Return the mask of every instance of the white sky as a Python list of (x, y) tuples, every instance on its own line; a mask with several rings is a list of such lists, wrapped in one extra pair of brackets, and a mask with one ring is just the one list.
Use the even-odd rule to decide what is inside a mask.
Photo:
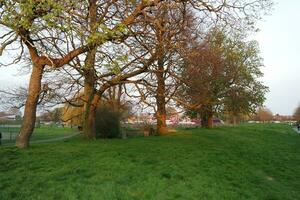
[[(255, 38), (260, 43), (261, 55), (264, 59), (265, 66), (262, 70), (265, 75), (263, 79), (264, 83), (270, 88), (265, 105), (275, 114), (291, 115), (300, 102), (300, 21), (300, 0), (275, 0), (276, 5), (270, 16), (266, 16), (263, 21), (259, 23), (260, 32), (256, 34)], [(9, 66), (8, 68), (0, 68), (0, 88), (10, 87), (14, 86), (27, 84), (28, 80), (28, 76), (19, 76), (18, 70)], [(0, 57), (0, 61), (4, 58)]]
[(263, 79), (264, 83), (269, 86), (270, 92), (266, 95), (267, 99), (265, 104), (273, 113), (286, 114), (292, 114), (300, 102), (300, 60), (299, 62), (300, 54), (300, 0), (276, 0), (276, 4), (271, 16), (268, 16), (264, 18), (263, 22), (259, 23), (260, 32), (256, 36), (260, 46), (261, 54), (264, 59), (265, 66), (262, 70), (265, 75)]

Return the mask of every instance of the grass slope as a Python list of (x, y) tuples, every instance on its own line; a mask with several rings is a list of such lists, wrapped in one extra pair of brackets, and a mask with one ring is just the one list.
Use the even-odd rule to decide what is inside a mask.
[(124, 140), (112, 140), (84, 141), (78, 138), (69, 141), (47, 144), (33, 145), (29, 150), (21, 151), (11, 147), (0, 148), (0, 199), (106, 199), (151, 199), (155, 200), (166, 199), (231, 199), (250, 199), (287, 200), (300, 198), (300, 136), (288, 127), (283, 125), (245, 125), (234, 128), (230, 127), (219, 127), (212, 130), (199, 129), (189, 130), (182, 130), (173, 135), (161, 137), (136, 138)]

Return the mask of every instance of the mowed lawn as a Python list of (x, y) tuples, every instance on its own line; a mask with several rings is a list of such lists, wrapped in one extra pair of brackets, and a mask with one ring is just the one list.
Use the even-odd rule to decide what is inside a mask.
[(79, 129), (67, 127), (45, 126), (40, 126), (42, 127), (38, 128), (35, 129), (33, 134), (31, 140), (44, 140), (49, 139), (58, 138), (71, 135), (77, 133)]
[(193, 199), (214, 199), (219, 200), (228, 199), (232, 200), (249, 199), (281, 200), (300, 199), (300, 136), (286, 125), (244, 125), (237, 127), (220, 127), (210, 130), (201, 129), (185, 130), (180, 130), (172, 135), (159, 137), (155, 136), (146, 138), (118, 139), (87, 141), (77, 138), (62, 142), (32, 145), (30, 149), (22, 151), (12, 147), (0, 147), (0, 199), (44, 199), (106, 199), (134, 199), (138, 200), (149, 199), (157, 200), (166, 199), (180, 199), (184, 200)]
[[(51, 140), (54, 139), (70, 136), (74, 134), (78, 133), (78, 129), (74, 128), (67, 127), (47, 126), (46, 127), (45, 125), (38, 128), (35, 128), (33, 135), (32, 133), (31, 141)], [(21, 127), (0, 127), (0, 132), (2, 132), (2, 143), (5, 144), (14, 144), (15, 142), (15, 138), (19, 132), (20, 128)]]

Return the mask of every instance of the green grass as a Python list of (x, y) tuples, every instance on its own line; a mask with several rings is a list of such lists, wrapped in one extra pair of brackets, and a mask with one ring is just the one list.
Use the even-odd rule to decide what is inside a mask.
[(135, 138), (123, 140), (119, 139), (88, 141), (78, 138), (62, 142), (32, 145), (30, 149), (23, 151), (10, 147), (0, 148), (0, 199), (110, 199), (134, 199), (138, 200), (147, 199), (159, 200), (164, 199), (210, 199), (221, 200), (225, 199), (234, 200), (246, 199), (285, 200), (300, 198), (300, 136), (290, 128), (284, 125), (243, 125), (238, 127), (219, 127), (212, 130), (199, 129), (181, 130), (173, 135), (161, 137)]
[[(44, 140), (62, 137), (70, 135), (75, 133), (79, 131), (75, 128), (66, 127), (46, 126), (42, 126), (39, 128), (35, 128), (34, 132), (31, 137), (31, 141)], [(20, 127), (0, 127), (0, 132), (2, 132), (3, 136), (2, 143), (4, 144), (11, 143), (15, 143), (15, 141), (14, 139), (18, 133), (20, 129)], [(11, 133), (11, 137), (10, 135)]]
[(31, 139), (33, 140), (48, 139), (60, 137), (67, 136), (76, 132), (78, 132), (79, 131), (75, 128), (65, 127), (61, 128), (63, 127), (47, 126), (40, 126), (42, 127), (38, 128), (35, 129)]

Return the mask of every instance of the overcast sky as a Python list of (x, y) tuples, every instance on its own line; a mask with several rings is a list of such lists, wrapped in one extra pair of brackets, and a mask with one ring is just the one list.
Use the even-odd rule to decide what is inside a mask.
[(300, 102), (300, 22), (299, 24), (300, 16), (300, 0), (277, 0), (271, 16), (267, 16), (259, 25), (260, 31), (255, 37), (260, 44), (261, 54), (264, 59), (265, 66), (262, 70), (265, 75), (263, 79), (264, 83), (270, 88), (265, 104), (273, 113), (286, 114), (293, 114), (294, 110)]
[[(264, 83), (270, 88), (265, 105), (275, 114), (277, 113), (287, 115), (293, 114), (294, 110), (300, 103), (300, 22), (300, 0), (275, 0), (276, 4), (272, 13), (272, 15), (264, 17), (263, 21), (259, 23), (260, 32), (255, 35), (255, 39), (260, 43), (261, 54), (264, 59), (265, 66), (262, 70), (265, 75), (263, 79)], [(28, 82), (28, 76), (20, 76), (17, 70), (10, 67), (9, 74), (7, 68), (3, 69), (0, 68), (0, 88), (24, 84)], [(1, 56), (0, 59), (4, 59)]]

